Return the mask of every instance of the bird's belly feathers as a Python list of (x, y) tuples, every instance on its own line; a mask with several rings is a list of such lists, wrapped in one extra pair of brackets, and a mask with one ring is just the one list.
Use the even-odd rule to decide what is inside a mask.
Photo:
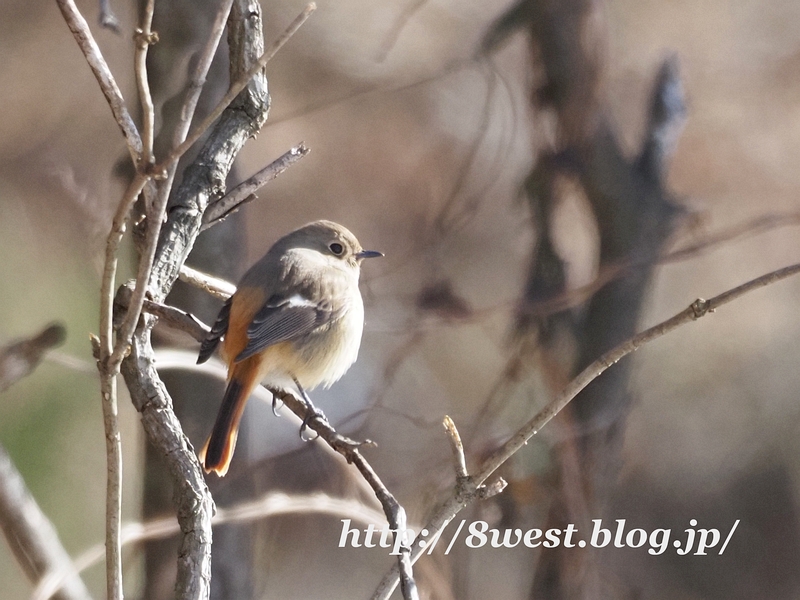
[(359, 294), (340, 318), (310, 333), (302, 339), (292, 342), (299, 362), (303, 363), (302, 375), (297, 378), (306, 389), (312, 389), (321, 384), (327, 388), (340, 379), (357, 359), (363, 330), (364, 314), (363, 304)]

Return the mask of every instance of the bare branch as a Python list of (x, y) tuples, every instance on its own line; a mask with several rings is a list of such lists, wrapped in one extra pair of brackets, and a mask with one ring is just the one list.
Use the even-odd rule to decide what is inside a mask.
[(790, 212), (764, 214), (710, 235), (693, 243), (671, 251), (660, 258), (659, 263), (677, 262), (689, 258), (727, 242), (742, 238), (753, 236), (778, 228), (800, 225), (800, 212), (792, 211)]
[(147, 300), (146, 299), (143, 308), (148, 313), (158, 317), (165, 322), (168, 326), (186, 333), (193, 337), (197, 342), (203, 342), (210, 331), (208, 327), (193, 316), (187, 312), (171, 306)]
[[(147, 217), (144, 245), (140, 252), (139, 263), (135, 288), (123, 322), (119, 329), (116, 343), (109, 359), (109, 365), (115, 372), (125, 353), (140, 316), (149, 279), (162, 222), (168, 199), (168, 193), (163, 193), (156, 196), (155, 206), (150, 207)], [(136, 43), (134, 69), (144, 121), (143, 146), (140, 166), (144, 173), (151, 174), (151, 166), (154, 161), (153, 150), (155, 114), (148, 81), (146, 63), (148, 47), (158, 41), (158, 35), (151, 30), (154, 10), (154, 0), (147, 0), (141, 24), (134, 37)]]
[(134, 71), (143, 115), (142, 152), (140, 164), (145, 170), (153, 161), (153, 148), (155, 113), (147, 75), (147, 68), (146, 63), (149, 46), (158, 42), (158, 35), (151, 30), (154, 10), (154, 0), (146, 0), (141, 26), (136, 30), (134, 38), (135, 42)]
[(224, 280), (212, 276), (183, 264), (180, 269), (179, 276), (180, 280), (196, 287), (204, 291), (221, 300), (226, 300), (236, 292), (236, 286)]
[[(604, 354), (587, 367), (564, 388), (561, 393), (530, 420), (480, 466), (479, 472), (461, 484), (457, 483), (454, 494), (437, 509), (425, 528), (428, 532), (427, 536), (417, 536), (412, 551), (412, 562), (416, 561), (424, 550), (421, 542), (429, 540), (436, 535), (468, 504), (479, 495), (480, 485), (506, 461), (521, 448), (592, 381), (621, 359), (646, 344), (688, 323), (696, 320), (749, 292), (774, 283), (800, 273), (800, 262), (793, 265), (768, 273), (707, 300), (698, 299), (687, 308), (674, 316), (630, 338)], [(385, 576), (373, 598), (387, 600), (398, 583), (398, 568), (394, 568)]]
[(136, 282), (125, 317), (117, 333), (117, 340), (109, 360), (109, 366), (116, 369), (126, 353), (141, 313), (151, 275), (161, 231), (161, 227), (168, 200), (167, 195), (159, 195), (147, 221), (144, 244), (140, 254)]
[(127, 227), (131, 208), (146, 182), (146, 178), (138, 174), (131, 182), (125, 192), (112, 222), (112, 226), (106, 241), (105, 258), (101, 284), (100, 315), (100, 353), (99, 360), (104, 361), (111, 355), (112, 349), (113, 321), (113, 290), (115, 285), (118, 249)]
[[(221, 197), (224, 193), (226, 180), (235, 156), (247, 140), (258, 132), (266, 119), (269, 107), (266, 76), (260, 71), (249, 83), (247, 89), (219, 119), (194, 164), (187, 168), (182, 182), (172, 198), (169, 218), (161, 234), (161, 249), (157, 254), (150, 285), (153, 300), (160, 301), (169, 291), (193, 245), (201, 225), (202, 215), (211, 200)], [(263, 35), (261, 27), (261, 15), (251, 15), (247, 6), (239, 7), (236, 2), (229, 23), (229, 45), (231, 49), (232, 78), (241, 79), (237, 74), (249, 72), (263, 52)], [(239, 13), (248, 13), (247, 17), (239, 17)]]
[(123, 196), (112, 223), (112, 227), (107, 239), (105, 259), (101, 283), (100, 314), (100, 332), (97, 349), (98, 369), (100, 373), (100, 386), (107, 455), (106, 537), (106, 566), (108, 598), (113, 600), (122, 598), (122, 568), (119, 532), (121, 516), (122, 460), (121, 438), (118, 420), (118, 409), (116, 376), (119, 371), (119, 362), (112, 359), (113, 300), (119, 245), (126, 230), (131, 208), (147, 180), (145, 176), (137, 173)]
[(212, 26), (209, 38), (198, 59), (195, 69), (190, 78), (187, 92), (174, 133), (173, 141), (176, 147), (186, 139), (199, 99), (205, 84), (207, 75), (225, 29), (226, 23), (230, 14), (233, 0), (224, 0), (220, 6)]
[(72, 0), (56, 0), (58, 5), (67, 24), (93, 72), (108, 103), (114, 117), (126, 140), (131, 157), (135, 165), (138, 165), (142, 149), (142, 141), (135, 124), (131, 117), (118, 86), (99, 48), (92, 35), (87, 23)]
[(130, 355), (122, 362), (122, 371), (134, 405), (141, 415), (142, 424), (150, 442), (163, 454), (173, 482), (177, 516), (182, 535), (178, 559), (176, 587), (176, 598), (208, 599), (210, 588), (210, 566), (211, 518), (213, 511), (213, 503), (193, 448), (182, 432), (182, 428), (172, 408), (172, 401), (155, 368), (155, 361), (150, 340), (150, 330), (147, 326), (142, 332), (133, 337)]
[(480, 484), (490, 475), (568, 404), (571, 400), (593, 380), (624, 357), (638, 349), (645, 344), (666, 334), (681, 326), (698, 319), (714, 311), (721, 306), (749, 292), (784, 279), (800, 272), (800, 263), (769, 273), (716, 296), (708, 300), (698, 299), (687, 308), (674, 316), (632, 337), (604, 354), (587, 367), (567, 385), (563, 391), (514, 435), (491, 457), (484, 462), (476, 479)]
[(204, 214), (201, 232), (220, 222), (238, 210), (245, 204), (256, 199), (255, 192), (267, 183), (275, 178), (310, 152), (302, 141), (296, 146), (292, 148), (267, 166), (229, 191), (220, 199), (210, 205)]
[(196, 142), (248, 84), (252, 78), (262, 71), (265, 66), (304, 23), (316, 9), (316, 4), (312, 2), (308, 4), (304, 10), (287, 28), (275, 42), (261, 56), (252, 67), (235, 82), (215, 108), (211, 112), (182, 143), (172, 150), (159, 164), (156, 170), (161, 171), (175, 162)]
[(107, 464), (106, 515), (106, 573), (107, 597), (112, 600), (122, 600), (122, 569), (120, 535), (121, 510), (122, 470), (121, 436), (118, 422), (117, 379), (115, 374), (101, 373), (101, 393), (105, 431)]

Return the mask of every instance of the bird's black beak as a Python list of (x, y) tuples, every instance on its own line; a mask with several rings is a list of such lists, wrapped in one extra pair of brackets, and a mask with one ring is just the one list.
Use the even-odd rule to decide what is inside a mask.
[(379, 251), (367, 250), (362, 250), (354, 255), (356, 259), (361, 259), (378, 257), (382, 257), (385, 255)]

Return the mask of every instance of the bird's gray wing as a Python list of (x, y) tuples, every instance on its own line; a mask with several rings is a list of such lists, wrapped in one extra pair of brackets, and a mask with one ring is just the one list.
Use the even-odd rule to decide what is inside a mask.
[(212, 328), (206, 339), (202, 342), (197, 361), (197, 364), (201, 364), (207, 361), (216, 349), (222, 336), (226, 333), (228, 328), (231, 304), (231, 298), (229, 298), (222, 307)]
[(243, 360), (277, 343), (302, 337), (317, 328), (336, 319), (341, 311), (334, 310), (334, 303), (329, 300), (315, 302), (299, 294), (286, 298), (272, 296), (255, 315), (247, 329), (248, 344), (236, 358), (236, 362)]

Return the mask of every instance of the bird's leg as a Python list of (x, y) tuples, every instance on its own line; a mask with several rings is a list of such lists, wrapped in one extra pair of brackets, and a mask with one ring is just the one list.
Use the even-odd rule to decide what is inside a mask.
[(279, 413), (277, 412), (282, 405), (283, 407), (283, 403), (284, 402), (280, 401), (280, 407), (278, 405), (279, 399), (276, 394), (272, 391), (272, 411), (275, 417), (280, 417)]
[(314, 438), (304, 438), (303, 434), (312, 420), (318, 419), (324, 422), (328, 422), (323, 412), (314, 406), (309, 397), (297, 378), (293, 378), (295, 384), (302, 397), (307, 409), (307, 413), (301, 425), (299, 433), (301, 439), (305, 441), (312, 441), (318, 437), (318, 433)]

